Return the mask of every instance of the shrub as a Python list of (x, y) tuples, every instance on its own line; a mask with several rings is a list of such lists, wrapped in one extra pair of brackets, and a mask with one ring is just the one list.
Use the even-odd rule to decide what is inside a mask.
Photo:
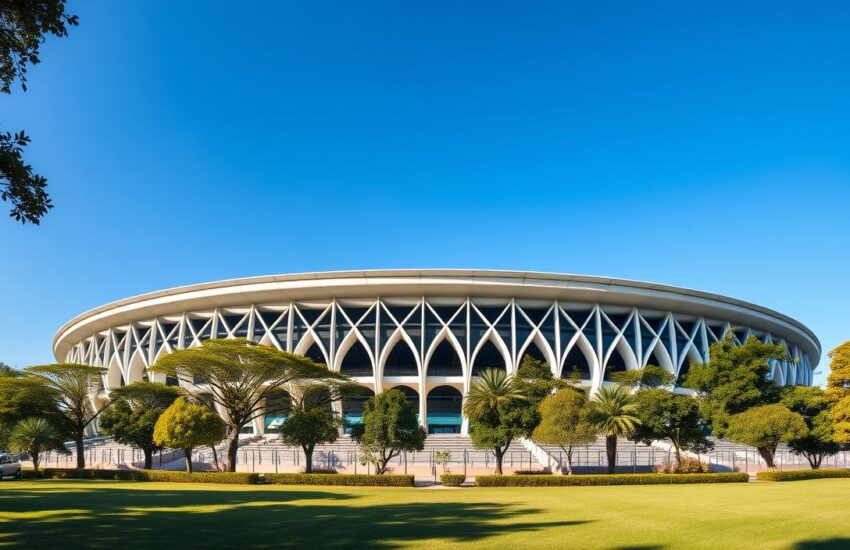
[(763, 471), (756, 474), (758, 480), (765, 481), (791, 481), (828, 478), (845, 478), (850, 477), (850, 469), (833, 469), (819, 470), (803, 470), (781, 471)]
[(476, 476), (476, 485), (480, 487), (525, 486), (592, 486), (615, 485), (643, 485), (666, 484), (712, 483), (747, 482), (749, 477), (747, 473), (702, 473), (698, 474), (621, 474), (558, 476), (518, 475), (505, 476), (495, 475)]
[(552, 475), (551, 471), (541, 470), (518, 470), (514, 472), (514, 475)]
[(675, 474), (706, 473), (710, 472), (708, 466), (697, 459), (684, 456), (678, 464), (674, 462), (672, 463), (659, 465), (655, 468), (656, 473)]
[(312, 485), (364, 486), (377, 486), (410, 487), (414, 486), (414, 476), (389, 474), (376, 475), (362, 474), (339, 474), (333, 475), (310, 473), (280, 473), (274, 474), (268, 473), (263, 478), (266, 483), (277, 484)]
[(24, 477), (42, 479), (89, 479), (123, 481), (139, 481), (162, 482), (191, 483), (246, 484), (256, 484), (259, 480), (259, 474), (238, 472), (195, 472), (190, 474), (183, 471), (155, 470), (109, 470), (75, 469), (48, 468), (38, 472), (24, 470)]
[[(312, 471), (310, 472), (309, 473), (318, 474), (336, 474), (338, 473), (336, 469), (326, 469), (312, 468)], [(307, 473), (309, 472), (305, 472), (303, 471), (299, 473)]]
[(446, 486), (457, 487), (461, 486), (464, 482), (467, 477), (463, 474), (458, 474), (444, 473), (440, 475), (440, 483)]

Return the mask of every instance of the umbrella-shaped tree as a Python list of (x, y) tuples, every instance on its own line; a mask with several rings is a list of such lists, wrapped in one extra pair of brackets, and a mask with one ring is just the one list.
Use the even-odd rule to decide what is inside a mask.
[(616, 466), (616, 457), (617, 441), (620, 437), (625, 438), (632, 435), (640, 421), (636, 415), (637, 411), (637, 406), (634, 398), (624, 386), (606, 386), (601, 388), (591, 400), (589, 419), (606, 438), (606, 450), (608, 465), (608, 474), (614, 474)]

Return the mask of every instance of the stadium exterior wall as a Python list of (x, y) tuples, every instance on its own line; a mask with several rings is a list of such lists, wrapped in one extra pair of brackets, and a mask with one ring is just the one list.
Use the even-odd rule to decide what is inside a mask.
[[(788, 345), (789, 359), (771, 364), (771, 376), (779, 385), (811, 385), (813, 366), (819, 362), (821, 347), (815, 335), (800, 323), (775, 311), (723, 296), (664, 285), (601, 277), (505, 271), (437, 270), (378, 270), (372, 271), (317, 273), (246, 278), (188, 286), (137, 296), (96, 308), (69, 321), (56, 334), (52, 348), (57, 359), (107, 367), (102, 387), (92, 394), (93, 402), (107, 399), (112, 388), (146, 378), (166, 383), (164, 376), (146, 371), (161, 354), (193, 346), (208, 338), (243, 337), (305, 355), (350, 375), (374, 392), (400, 386), (418, 405), (420, 422), (435, 431), (468, 431), (459, 413), (460, 401), (478, 370), (488, 366), (502, 367), (513, 373), (526, 353), (547, 361), (556, 377), (578, 371), (584, 385), (593, 390), (606, 383), (613, 371), (658, 364), (674, 374), (679, 385), (691, 363), (708, 360), (709, 345), (731, 330), (739, 342), (751, 336)], [(335, 405), (352, 421), (358, 421), (357, 402)], [(270, 419), (258, 418), (252, 432), (263, 433), (270, 424)], [(180, 380), (188, 391), (202, 395), (205, 387)]]

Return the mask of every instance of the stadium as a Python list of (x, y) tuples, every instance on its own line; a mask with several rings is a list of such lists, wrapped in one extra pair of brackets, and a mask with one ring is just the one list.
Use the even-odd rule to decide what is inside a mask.
[[(556, 376), (580, 376), (587, 390), (609, 383), (612, 373), (655, 363), (677, 376), (677, 391), (692, 364), (708, 360), (709, 346), (731, 330), (737, 343), (751, 336), (787, 345), (788, 360), (771, 364), (771, 376), (778, 385), (810, 385), (822, 349), (815, 335), (799, 322), (770, 309), (715, 294), (658, 284), (591, 276), (507, 271), (445, 270), (376, 270), (264, 276), (192, 285), (140, 295), (98, 307), (69, 321), (57, 332), (52, 346), (57, 360), (102, 366), (108, 370), (91, 397), (94, 404), (107, 400), (111, 389), (143, 379), (182, 386), (203, 398), (204, 387), (147, 370), (164, 353), (199, 345), (205, 339), (242, 337), (307, 356), (353, 378), (373, 393), (394, 387), (401, 389), (416, 406), (421, 424), (432, 434), (468, 434), (468, 424), (461, 413), (462, 399), (475, 375), (491, 366), (513, 372), (527, 354), (546, 361)], [(350, 423), (359, 422), (364, 397), (335, 404)], [(245, 433), (263, 435), (283, 419), (276, 414), (258, 418)]]

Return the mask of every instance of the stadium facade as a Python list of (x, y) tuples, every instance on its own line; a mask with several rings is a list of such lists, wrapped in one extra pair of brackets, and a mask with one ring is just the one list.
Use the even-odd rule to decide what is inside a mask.
[[(731, 330), (737, 343), (752, 337), (787, 344), (789, 359), (771, 363), (771, 376), (778, 385), (810, 385), (822, 349), (815, 335), (799, 322), (770, 309), (718, 295), (659, 284), (590, 276), (508, 271), (443, 270), (377, 270), (266, 276), (193, 285), (136, 296), (96, 308), (69, 321), (56, 334), (53, 344), (55, 359), (106, 367), (102, 385), (91, 396), (93, 403), (108, 399), (110, 389), (144, 379), (179, 385), (201, 396), (205, 386), (171, 379), (147, 370), (162, 354), (199, 345), (204, 339), (242, 337), (308, 356), (350, 376), (374, 392), (398, 386), (418, 407), (420, 421), (432, 433), (466, 433), (469, 427), (461, 414), (462, 398), (475, 376), (487, 366), (514, 371), (527, 354), (546, 361), (556, 376), (569, 376), (576, 371), (589, 390), (608, 383), (612, 373), (656, 363), (676, 376), (677, 391), (692, 364), (708, 360), (710, 345)], [(359, 421), (363, 398), (336, 404), (350, 422)], [(274, 427), (282, 418), (270, 415), (256, 420), (249, 431), (259, 435)]]

